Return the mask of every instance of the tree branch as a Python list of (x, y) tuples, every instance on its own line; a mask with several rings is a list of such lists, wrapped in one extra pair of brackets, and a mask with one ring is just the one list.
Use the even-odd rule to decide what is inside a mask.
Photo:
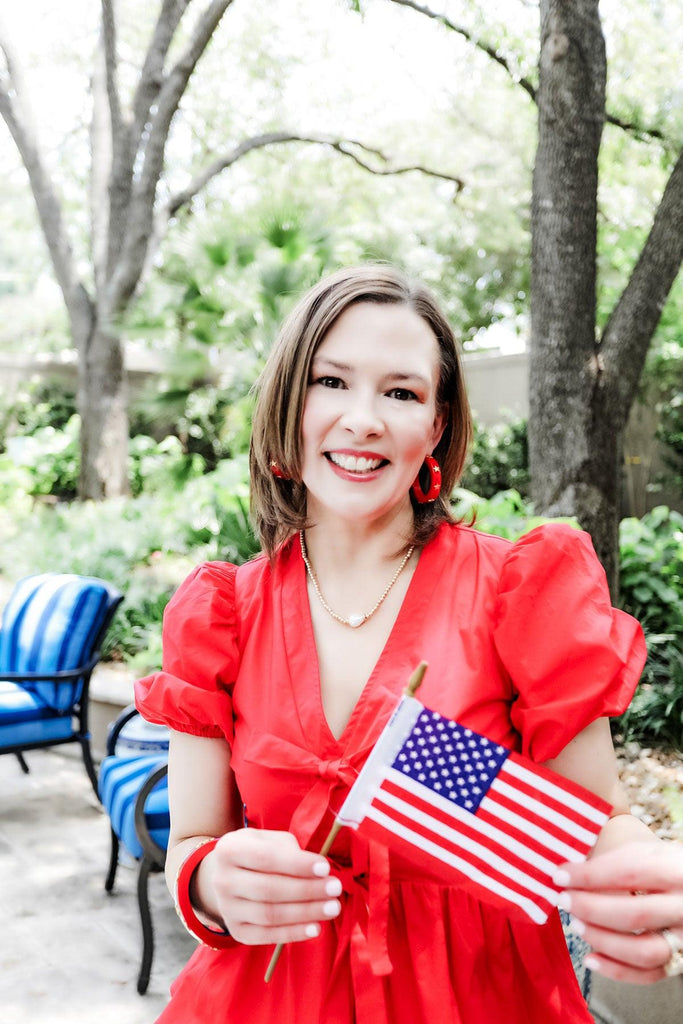
[(603, 333), (600, 354), (608, 376), (610, 386), (618, 393), (622, 409), (628, 411), (634, 399), (651, 338), (656, 328), (671, 288), (683, 261), (683, 150), (667, 182), (654, 218), (652, 227), (632, 274), (611, 315)]
[[(163, 0), (133, 98), (131, 119), (122, 128), (118, 142), (114, 141), (109, 203), (110, 218), (107, 264), (108, 274), (112, 273), (121, 252), (128, 225), (134, 170), (138, 155), (143, 148), (151, 110), (163, 83), (163, 67), (171, 42), (182, 17), (191, 0)], [(109, 5), (112, 0), (102, 0)]]
[(137, 151), (150, 116), (150, 111), (163, 84), (163, 68), (173, 37), (185, 11), (192, 0), (163, 0), (163, 1), (141, 72), (133, 102), (133, 111), (132, 138)]
[(90, 146), (89, 204), (90, 224), (90, 243), (94, 274), (95, 293), (98, 300), (105, 293), (110, 251), (110, 198), (108, 192), (110, 185), (110, 176), (113, 159), (113, 148), (111, 106), (107, 94), (107, 72), (103, 41), (101, 37), (95, 54), (90, 84), (92, 98), (91, 115), (89, 128)]
[(111, 122), (112, 138), (115, 148), (121, 137), (121, 110), (117, 80), (117, 49), (115, 17), (111, 0), (101, 0), (102, 14), (102, 30), (104, 61), (106, 76), (106, 86)]
[[(470, 30), (453, 22), (445, 15), (437, 12), (413, 0), (389, 0), (389, 2), (412, 9), (423, 15), (440, 22), (448, 29), (460, 35), (483, 52), (506, 71), (515, 84), (519, 85), (531, 98), (535, 103), (537, 99), (537, 89), (529, 79), (516, 73), (509, 60), (495, 47), (476, 35)], [(622, 119), (606, 111), (605, 121), (640, 138), (644, 136), (659, 140), (666, 141), (666, 137), (661, 130), (653, 127), (645, 127)]]
[(378, 167), (370, 164), (354, 151), (354, 147), (374, 156), (388, 165), (388, 159), (380, 150), (368, 146), (356, 140), (347, 140), (324, 134), (302, 134), (287, 132), (271, 132), (249, 138), (238, 145), (228, 153), (218, 158), (189, 182), (186, 188), (172, 196), (166, 205), (168, 217), (172, 217), (180, 208), (190, 202), (195, 195), (214, 177), (248, 153), (254, 150), (277, 144), (296, 142), (327, 146), (348, 157), (365, 170), (377, 175), (388, 175), (401, 174), (415, 171), (456, 184), (457, 193), (465, 187), (462, 178), (441, 172), (431, 170), (421, 165), (391, 166)]
[(476, 35), (470, 30), (451, 21), (448, 17), (412, 0), (389, 0), (397, 5), (410, 8), (423, 15), (440, 22), (448, 29), (460, 35), (490, 57), (504, 69), (517, 85), (524, 89), (532, 99), (536, 101), (536, 88), (527, 77), (518, 75), (512, 68), (508, 59), (495, 47)]
[(190, 42), (166, 77), (157, 97), (157, 106), (144, 147), (144, 158), (140, 178), (134, 183), (127, 228), (117, 268), (112, 278), (110, 300), (112, 311), (122, 310), (135, 291), (145, 264), (145, 258), (154, 222), (154, 206), (158, 181), (163, 167), (165, 148), (172, 119), (197, 64), (225, 12), (235, 0), (212, 0), (199, 18)]
[(77, 276), (72, 248), (64, 225), (61, 204), (44, 161), (40, 147), (21, 66), (4, 25), (0, 19), (0, 50), (4, 53), (6, 66), (0, 73), (0, 113), (7, 125), (16, 145), (28, 175), (41, 227), (58, 283), (64, 298), (75, 338), (84, 338), (92, 310), (89, 297)]

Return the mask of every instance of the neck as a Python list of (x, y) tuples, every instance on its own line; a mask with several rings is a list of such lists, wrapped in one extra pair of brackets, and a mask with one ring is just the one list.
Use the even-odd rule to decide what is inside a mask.
[(408, 509), (408, 514), (395, 515), (390, 521), (379, 524), (367, 524), (344, 520), (332, 522), (317, 518), (314, 524), (305, 531), (306, 548), (317, 573), (324, 574), (332, 573), (343, 575), (357, 567), (366, 572), (373, 566), (381, 567), (397, 561), (408, 548), (413, 526), (412, 509)]

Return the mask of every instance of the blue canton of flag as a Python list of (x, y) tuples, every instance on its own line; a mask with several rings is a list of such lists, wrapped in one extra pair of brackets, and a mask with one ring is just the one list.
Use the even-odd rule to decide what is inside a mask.
[(407, 774), (410, 778), (459, 805), (464, 810), (475, 813), (510, 752), (507, 748), (491, 742), (485, 737), (435, 713), (425, 709), (419, 715), (411, 735), (391, 767)]

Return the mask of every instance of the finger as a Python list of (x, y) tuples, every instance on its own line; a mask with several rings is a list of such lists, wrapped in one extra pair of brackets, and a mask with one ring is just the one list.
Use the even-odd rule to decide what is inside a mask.
[(664, 973), (663, 968), (670, 958), (671, 950), (665, 938), (659, 932), (648, 932), (638, 935), (631, 933), (621, 933), (591, 925), (587, 925), (580, 921), (574, 920), (571, 927), (590, 945), (593, 954), (612, 960), (640, 971), (659, 971), (662, 977)]
[(225, 865), (229, 864), (253, 871), (301, 877), (324, 877), (329, 875), (330, 867), (329, 862), (318, 854), (301, 849), (296, 839), (291, 833), (278, 831), (251, 829), (244, 829), (226, 834), (217, 845), (215, 851), (220, 862)]
[(658, 893), (639, 895), (616, 893), (601, 893), (574, 889), (569, 892), (562, 893), (558, 899), (558, 905), (583, 922), (611, 929), (615, 931), (636, 933), (674, 927), (683, 922), (683, 893), (673, 894)]
[(245, 923), (235, 926), (235, 930), (230, 933), (237, 941), (249, 945), (275, 945), (282, 943), (302, 942), (308, 940), (317, 938), (321, 932), (321, 925), (316, 922), (310, 922), (306, 924), (290, 925), (267, 928), (262, 926)]
[(613, 980), (627, 982), (634, 984), (649, 984), (661, 980), (665, 977), (663, 969), (639, 969), (633, 966), (598, 955), (590, 954), (584, 959), (584, 964), (587, 968)]
[(641, 890), (660, 891), (683, 890), (683, 845), (676, 843), (652, 842), (638, 842), (625, 844), (606, 853), (597, 855), (581, 863), (566, 863), (560, 866), (554, 877), (557, 884), (564, 888)]
[(236, 897), (229, 901), (227, 923), (232, 934), (233, 930), (230, 923), (235, 922), (239, 924), (264, 927), (270, 929), (277, 929), (283, 926), (317, 923), (326, 920), (331, 920), (338, 916), (341, 910), (341, 902), (335, 899), (306, 903), (283, 904), (273, 903), (257, 903)]
[(342, 884), (338, 877), (332, 876), (325, 879), (304, 878), (273, 874), (235, 868), (217, 884), (217, 888), (227, 893), (231, 892), (246, 900), (265, 903), (298, 903), (324, 901), (332, 897), (339, 897), (342, 892)]

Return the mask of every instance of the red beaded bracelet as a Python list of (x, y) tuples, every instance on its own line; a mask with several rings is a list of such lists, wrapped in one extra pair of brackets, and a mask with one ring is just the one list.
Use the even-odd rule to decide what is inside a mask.
[(218, 842), (218, 838), (204, 840), (198, 845), (183, 862), (178, 872), (175, 887), (175, 906), (177, 914), (188, 932), (194, 936), (202, 944), (217, 950), (231, 948), (234, 941), (227, 930), (215, 931), (209, 928), (200, 921), (192, 905), (190, 897), (190, 886), (192, 877), (199, 864), (214, 848)]

